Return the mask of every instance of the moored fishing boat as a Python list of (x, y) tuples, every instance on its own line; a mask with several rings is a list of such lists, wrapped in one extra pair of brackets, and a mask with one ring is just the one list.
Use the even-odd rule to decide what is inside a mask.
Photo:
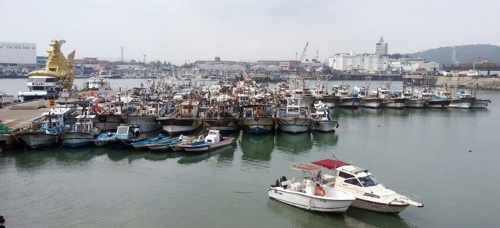
[[(156, 142), (148, 144), (147, 143), (147, 147), (151, 150), (156, 151), (163, 151), (171, 149), (174, 146), (178, 143), (181, 142), (183, 136), (181, 136), (179, 137), (171, 138), (165, 141)], [(188, 142), (187, 140), (186, 142)]]
[(190, 152), (203, 152), (208, 151), (225, 146), (230, 145), (234, 139), (233, 137), (224, 137), (221, 135), (219, 130), (210, 130), (204, 139), (196, 142), (187, 143), (183, 144), (179, 144), (178, 147), (183, 148), (185, 151)]
[(114, 141), (113, 140), (113, 145), (116, 147), (122, 147), (131, 145), (131, 143), (141, 141), (147, 139), (148, 137), (142, 133), (141, 127), (137, 125), (120, 125), (117, 130), (116, 133), (116, 137)]
[(143, 150), (147, 149), (151, 144), (163, 143), (162, 142), (168, 141), (171, 139), (170, 136), (164, 136), (161, 134), (159, 134), (159, 135), (155, 137), (151, 137), (140, 141), (130, 143), (135, 150)]
[(66, 128), (59, 134), (60, 139), (61, 138), (63, 146), (73, 147), (73, 148), (77, 147), (86, 146), (91, 144), (94, 137), (100, 133), (101, 129), (97, 128), (93, 126), (93, 120), (96, 115), (80, 115), (76, 117), (76, 122), (72, 129)]
[(114, 142), (116, 139), (116, 132), (113, 132), (109, 131), (107, 132), (99, 134), (95, 139), (92, 140), (93, 144), (99, 147), (108, 145), (110, 142)]
[(73, 109), (67, 108), (54, 108), (41, 114), (43, 119), (40, 127), (21, 132), (15, 133), (14, 136), (23, 144), (30, 149), (35, 149), (55, 145), (59, 140), (58, 133), (61, 132), (64, 126), (64, 116)]
[(178, 109), (168, 115), (164, 117), (159, 117), (156, 119), (161, 125), (163, 130), (172, 136), (176, 135), (185, 134), (190, 134), (195, 132), (202, 127), (202, 120), (199, 119), (198, 110), (198, 106), (199, 102), (196, 102), (192, 100), (187, 100), (180, 103)]
[(312, 130), (320, 132), (335, 132), (335, 128), (338, 128), (338, 120), (332, 120), (331, 117), (330, 108), (325, 104), (321, 102), (314, 104), (315, 108), (316, 111), (311, 114), (312, 120), (313, 118)]

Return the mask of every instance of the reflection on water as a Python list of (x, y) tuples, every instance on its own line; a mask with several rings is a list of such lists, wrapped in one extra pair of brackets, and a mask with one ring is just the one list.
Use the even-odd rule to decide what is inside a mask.
[(234, 141), (231, 145), (220, 148), (209, 152), (201, 153), (195, 153), (191, 154), (187, 153), (184, 153), (184, 156), (180, 159), (178, 161), (179, 164), (181, 164), (185, 165), (198, 163), (205, 160), (215, 160), (218, 162), (222, 162), (231, 163), (234, 157), (235, 144)]
[(405, 222), (400, 216), (393, 214), (385, 214), (373, 212), (356, 208), (350, 207), (346, 212), (344, 216), (346, 224), (350, 227), (365, 227), (369, 226), (380, 227), (396, 227), (394, 228), (401, 227), (417, 227)]
[(144, 158), (149, 154), (152, 152), (148, 151), (135, 151), (135, 152), (131, 154), (128, 158), (129, 163), (131, 163), (135, 160), (139, 160)]
[(243, 153), (243, 158), (246, 159), (265, 161), (270, 161), (271, 157), (271, 154), (273, 150), (275, 145), (274, 140), (275, 135), (273, 134), (257, 135), (245, 134), (241, 137), (240, 146)]
[(306, 153), (312, 148), (313, 142), (311, 139), (311, 133), (309, 132), (297, 134), (290, 134), (282, 132), (279, 132), (276, 136), (276, 144), (277, 148), (286, 153), (291, 153), (295, 154)]
[(92, 152), (91, 154), (92, 147), (71, 148), (68, 148), (63, 147), (60, 151), (64, 158), (68, 158), (67, 159), (80, 161), (89, 160), (92, 158)]
[(313, 132), (312, 135), (313, 142), (318, 146), (333, 146), (337, 144), (339, 135), (335, 133), (329, 133)]
[(116, 162), (120, 161), (126, 158), (134, 153), (134, 150), (132, 149), (124, 149), (118, 150), (120, 149), (109, 148), (107, 154), (109, 159)]
[(160, 161), (165, 160), (171, 158), (177, 158), (182, 156), (185, 155), (183, 152), (172, 152), (168, 151), (170, 152), (164, 152), (160, 153), (156, 152), (152, 152), (148, 153), (145, 157), (146, 160), (156, 161)]
[(276, 216), (283, 217), (278, 219), (282, 220), (289, 221), (293, 227), (325, 227), (325, 224), (330, 224), (326, 227), (347, 227), (342, 214), (328, 213), (317, 212), (309, 211), (292, 206), (272, 199), (268, 199), (267, 205), (271, 212)]

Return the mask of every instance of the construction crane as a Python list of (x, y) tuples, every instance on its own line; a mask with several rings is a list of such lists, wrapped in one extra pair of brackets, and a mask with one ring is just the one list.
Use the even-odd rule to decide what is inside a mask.
[(306, 53), (308, 45), (308, 42), (307, 42), (303, 51), (301, 55), (301, 57), (299, 61), (301, 62), (304, 61), (304, 60)]

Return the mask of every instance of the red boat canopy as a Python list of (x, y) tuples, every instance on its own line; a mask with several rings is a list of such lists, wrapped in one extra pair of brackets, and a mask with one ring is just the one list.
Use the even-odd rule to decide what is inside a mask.
[(338, 167), (340, 167), (345, 165), (349, 165), (349, 164), (339, 160), (327, 159), (323, 159), (325, 160), (321, 160), (312, 162), (310, 163), (324, 167), (328, 169), (334, 169)]

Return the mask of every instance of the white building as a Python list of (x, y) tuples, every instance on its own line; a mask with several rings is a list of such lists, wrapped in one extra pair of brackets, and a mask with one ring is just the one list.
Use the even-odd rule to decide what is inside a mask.
[(22, 43), (4, 42), (0, 42), (0, 64), (36, 64), (36, 43)]
[(378, 55), (372, 54), (354, 54), (352, 51), (350, 54), (344, 53), (336, 54), (330, 57), (328, 63), (329, 61), (329, 66), (336, 70), (343, 71), (359, 71), (368, 72), (386, 70), (388, 65), (389, 65), (387, 61), (379, 61)]
[(415, 72), (423, 70), (426, 71), (431, 72), (435, 72), (440, 70), (440, 66), (439, 63), (433, 62), (427, 62), (425, 59), (421, 58), (399, 58), (401, 59), (396, 59), (391, 61), (390, 68), (393, 70), (409, 72)]

